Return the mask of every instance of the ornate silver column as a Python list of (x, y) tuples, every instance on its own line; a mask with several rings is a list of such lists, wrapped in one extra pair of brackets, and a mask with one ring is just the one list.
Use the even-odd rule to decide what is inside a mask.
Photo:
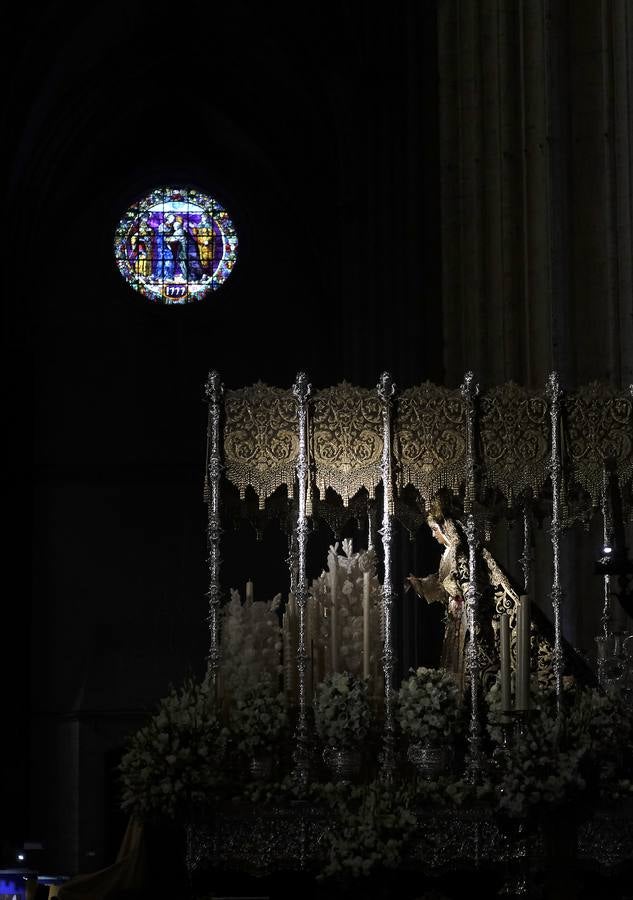
[(305, 611), (308, 595), (306, 572), (306, 555), (308, 531), (308, 524), (306, 506), (307, 500), (309, 471), (308, 456), (307, 422), (308, 400), (312, 390), (305, 373), (298, 372), (293, 388), (293, 394), (297, 402), (299, 444), (296, 471), (298, 484), (296, 534), (297, 572), (296, 596), (298, 612), (298, 636), (297, 659), (299, 704), (294, 757), (294, 776), (299, 783), (305, 786), (309, 779), (309, 764), (308, 733), (306, 713), (305, 676), (308, 657), (306, 652), (305, 637)]
[(221, 458), (220, 422), (222, 411), (222, 400), (224, 388), (219, 375), (216, 371), (210, 371), (205, 388), (205, 393), (208, 403), (207, 458), (204, 495), (208, 509), (207, 538), (209, 581), (208, 599), (209, 603), (208, 621), (210, 634), (210, 647), (208, 656), (207, 675), (215, 687), (217, 683), (218, 671), (220, 663), (219, 630), (218, 616), (221, 600), (221, 592), (219, 575), (221, 562), (220, 544), (222, 532), (220, 521), (220, 484), (222, 469)]
[(288, 557), (285, 559), (288, 566), (290, 578), (290, 585), (289, 589), (291, 594), (296, 597), (297, 596), (298, 574), (298, 561), (299, 555), (297, 545), (296, 529), (293, 530), (289, 538), (288, 545)]
[(483, 765), (481, 742), (479, 699), (479, 653), (477, 636), (478, 610), (481, 593), (477, 558), (480, 545), (480, 525), (475, 507), (477, 496), (477, 486), (475, 456), (475, 404), (479, 391), (478, 385), (473, 383), (473, 372), (465, 372), (460, 391), (465, 402), (466, 414), (466, 481), (465, 492), (466, 532), (469, 554), (469, 585), (466, 600), (466, 605), (469, 639), (467, 650), (467, 658), (470, 682), (471, 707), (468, 742), (469, 746), (469, 756), (467, 775), (471, 781), (477, 780)]
[(460, 392), (465, 402), (466, 416), (466, 478), (464, 511), (470, 515), (476, 496), (476, 490), (474, 433), (475, 417), (475, 400), (479, 393), (479, 386), (473, 383), (474, 376), (472, 371), (467, 371), (464, 376), (464, 380), (460, 388)]
[(552, 488), (552, 510), (551, 537), (553, 560), (553, 579), (551, 596), (554, 622), (554, 650), (553, 663), (559, 721), (562, 716), (563, 667), (562, 631), (561, 626), (561, 611), (562, 591), (560, 581), (560, 542), (562, 531), (560, 516), (561, 482), (561, 452), (559, 439), (561, 415), (561, 390), (557, 373), (553, 372), (548, 376), (547, 393), (550, 403), (551, 443), (551, 451), (549, 468)]
[(379, 532), (382, 538), (384, 561), (384, 578), (382, 595), (383, 609), (383, 650), (384, 708), (383, 745), (380, 760), (381, 779), (386, 783), (393, 782), (396, 768), (394, 748), (393, 691), (393, 670), (394, 662), (392, 628), (392, 609), (394, 594), (392, 579), (392, 535), (394, 504), (392, 474), (391, 433), (391, 419), (392, 399), (395, 392), (395, 386), (389, 373), (383, 372), (377, 386), (377, 392), (382, 404), (383, 434), (383, 447), (381, 461), (381, 474), (383, 485), (383, 507), (382, 526)]

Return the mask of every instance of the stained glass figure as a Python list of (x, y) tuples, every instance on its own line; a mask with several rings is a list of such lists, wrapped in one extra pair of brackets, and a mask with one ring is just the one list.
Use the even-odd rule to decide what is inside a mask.
[(191, 189), (158, 188), (128, 209), (118, 226), (115, 238), (115, 256), (120, 273), (130, 285), (153, 302), (164, 304), (183, 304), (201, 299), (224, 283), (235, 266), (238, 242), (234, 227), (224, 208), (210, 196)]

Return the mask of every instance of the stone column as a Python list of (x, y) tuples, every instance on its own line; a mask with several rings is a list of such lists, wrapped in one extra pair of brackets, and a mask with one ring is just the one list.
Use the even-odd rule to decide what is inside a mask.
[(631, 144), (631, 63), (633, 10), (628, 0), (582, 0), (569, 4), (553, 0), (444, 0), (438, 4), (438, 60), (439, 78), (443, 320), (447, 385), (457, 385), (465, 368), (477, 370), (484, 385), (513, 379), (532, 387), (542, 384), (553, 367), (560, 373), (562, 384), (575, 385), (597, 377), (623, 386), (630, 382), (633, 364)]

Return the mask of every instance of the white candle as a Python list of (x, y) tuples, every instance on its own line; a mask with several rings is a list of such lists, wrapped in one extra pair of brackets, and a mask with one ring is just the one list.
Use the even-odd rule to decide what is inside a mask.
[(516, 710), (529, 710), (530, 670), (530, 618), (529, 599), (527, 595), (520, 595), (517, 622), (517, 677)]
[(322, 681), (330, 674), (331, 660), (331, 655), (329, 643), (330, 623), (330, 618), (329, 607), (326, 601), (324, 600), (322, 609), (323, 625), (326, 637), (324, 637), (321, 649), (322, 651)]
[(320, 662), (319, 657), (320, 635), (321, 622), (320, 615), (320, 603), (316, 595), (313, 595), (311, 608), (312, 620), (312, 661), (313, 683), (313, 693), (315, 692), (320, 679), (319, 674), (319, 670)]
[(246, 582), (246, 586), (245, 595), (247, 604), (251, 604), (253, 601), (253, 583), (250, 579)]
[(500, 614), (500, 667), (502, 710), (505, 714), (511, 710), (511, 682), (510, 659), (510, 640), (509, 617), (507, 613)]
[(220, 666), (217, 671), (215, 683), (215, 697), (216, 703), (220, 703), (224, 697), (224, 679), (222, 667)]
[(315, 608), (315, 688), (324, 678), (323, 641), (323, 606), (320, 597)]
[(284, 678), (284, 682), (289, 704), (294, 705), (297, 700), (298, 680), (297, 663), (298, 641), (298, 621), (295, 609), (291, 608), (290, 599), (293, 595), (289, 595), (289, 602), (282, 619), (283, 627)]
[(282, 637), (284, 690), (287, 702), (290, 703), (291, 697), (290, 672), (289, 663), (290, 651), (289, 628), (289, 617), (287, 612), (284, 612), (282, 619)]
[(305, 610), (305, 633), (304, 637), (305, 643), (305, 651), (308, 658), (305, 673), (305, 694), (307, 703), (311, 705), (313, 689), (313, 637), (313, 624), (312, 617), (313, 603), (309, 597)]
[(366, 680), (370, 675), (370, 572), (364, 572), (363, 575), (363, 676)]
[(337, 612), (337, 566), (334, 554), (330, 554), (331, 563), (330, 576), (331, 611), (330, 624), (331, 658), (332, 672), (338, 672), (338, 645)]
[(315, 661), (314, 657), (315, 649), (315, 643), (312, 637), (309, 643), (310, 660), (309, 661), (309, 680), (310, 690), (307, 698), (310, 705), (312, 706), (315, 688)]
[(520, 622), (522, 614), (520, 600), (516, 606), (515, 629), (515, 703), (518, 709), (518, 699), (521, 692), (521, 682), (522, 670), (519, 663), (520, 649), (519, 645), (520, 645), (519, 637), (520, 631)]

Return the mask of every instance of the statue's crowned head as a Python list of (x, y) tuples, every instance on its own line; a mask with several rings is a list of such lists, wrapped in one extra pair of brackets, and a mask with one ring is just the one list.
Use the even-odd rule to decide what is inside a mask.
[(454, 508), (452, 497), (448, 492), (440, 490), (430, 501), (426, 519), (431, 531), (438, 542), (448, 547), (457, 545), (463, 539), (457, 518), (457, 512)]

